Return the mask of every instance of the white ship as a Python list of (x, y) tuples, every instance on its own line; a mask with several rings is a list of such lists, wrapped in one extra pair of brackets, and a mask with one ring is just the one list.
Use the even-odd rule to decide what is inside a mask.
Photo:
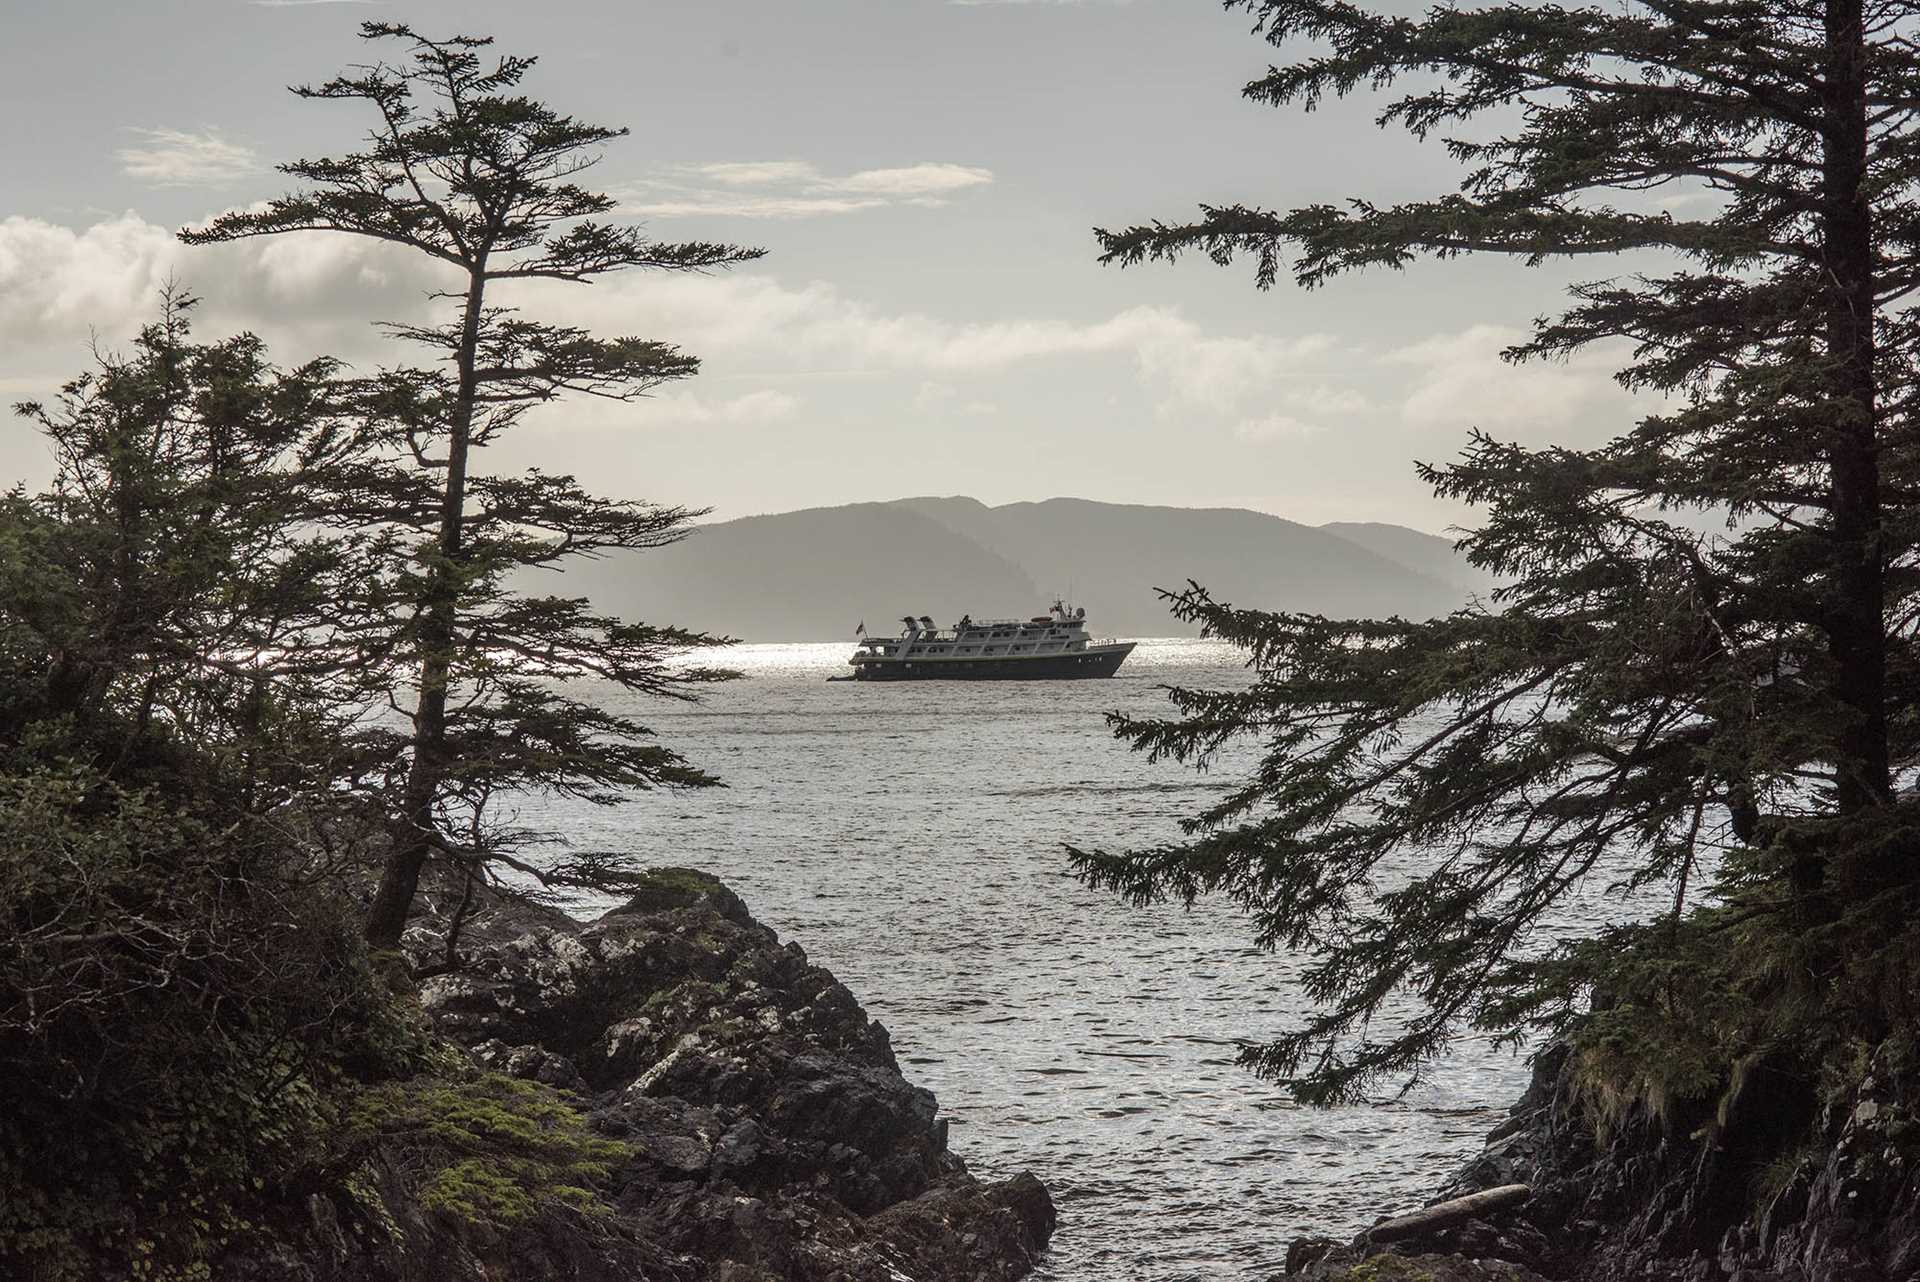
[(855, 680), (933, 679), (1039, 679), (1112, 677), (1136, 643), (1111, 640), (1093, 641), (1087, 633), (1084, 608), (1071, 609), (1057, 600), (1048, 614), (1025, 619), (975, 621), (965, 616), (951, 629), (939, 629), (928, 616), (903, 618), (903, 630), (894, 638), (866, 636), (850, 660)]

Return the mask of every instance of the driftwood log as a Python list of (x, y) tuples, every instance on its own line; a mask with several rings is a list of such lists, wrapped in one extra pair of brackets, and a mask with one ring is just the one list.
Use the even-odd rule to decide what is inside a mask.
[(1439, 1203), (1411, 1213), (1384, 1221), (1367, 1230), (1365, 1237), (1373, 1242), (1388, 1242), (1422, 1235), (1523, 1202), (1531, 1195), (1531, 1187), (1525, 1184), (1511, 1184), (1485, 1190)]

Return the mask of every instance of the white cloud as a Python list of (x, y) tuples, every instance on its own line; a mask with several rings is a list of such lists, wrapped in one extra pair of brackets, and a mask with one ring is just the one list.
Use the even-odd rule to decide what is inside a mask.
[(12, 216), (0, 222), (0, 333), (18, 341), (53, 331), (101, 324), (112, 328), (137, 311), (150, 310), (156, 295), (172, 274), (179, 247), (164, 230), (130, 213), (79, 232), (41, 220)]
[(989, 184), (993, 181), (992, 171), (984, 168), (947, 163), (922, 163), (905, 167), (872, 169), (857, 172), (830, 182), (835, 190), (850, 192), (867, 192), (897, 197), (938, 195), (975, 186)]
[(1356, 389), (1317, 384), (1305, 387), (1289, 389), (1284, 395), (1285, 403), (1290, 407), (1322, 416), (1348, 416), (1367, 413), (1374, 409), (1373, 401)]
[(1313, 367), (1332, 352), (1335, 343), (1328, 335), (1314, 334), (1288, 340), (1267, 335), (1236, 337), (1208, 337), (1201, 332), (1199, 326), (1165, 309), (1143, 308), (1127, 315), (1144, 325), (1138, 352), (1143, 372), (1167, 385), (1177, 402), (1228, 414), (1246, 401), (1279, 390), (1297, 374)]
[(810, 183), (818, 180), (820, 171), (811, 163), (800, 161), (763, 161), (759, 162), (722, 162), (696, 166), (694, 171), (703, 177), (728, 186), (753, 186), (780, 183)]
[(1410, 426), (1430, 430), (1462, 431), (1474, 427), (1501, 433), (1560, 434), (1571, 425), (1604, 414), (1616, 430), (1634, 416), (1633, 398), (1611, 378), (1616, 364), (1605, 351), (1590, 350), (1565, 361), (1531, 361), (1516, 365), (1500, 360), (1500, 351), (1526, 339), (1526, 331), (1504, 326), (1477, 325), (1462, 331), (1437, 336), (1390, 351), (1382, 358), (1386, 363), (1411, 367), (1414, 379), (1400, 406), (1400, 418)]
[[(981, 375), (1059, 360), (1123, 360), (1162, 412), (1214, 414), (1229, 422), (1271, 411), (1313, 421), (1362, 409), (1365, 398), (1323, 382), (1334, 342), (1324, 335), (1213, 334), (1172, 307), (1140, 306), (1088, 321), (1032, 316), (962, 323), (922, 313), (888, 311), (817, 282), (792, 288), (767, 275), (635, 275), (609, 277), (592, 291), (542, 282), (500, 291), (499, 301), (540, 317), (605, 332), (669, 339), (732, 377), (798, 377), (826, 370), (864, 375), (907, 374), (921, 384), (915, 407), (970, 414), (993, 413), (992, 390), (978, 386)], [(366, 364), (391, 354), (367, 322), (373, 318), (418, 321), (438, 314), (424, 293), (447, 284), (439, 268), (415, 254), (355, 237), (324, 234), (272, 237), (205, 249), (182, 246), (171, 231), (130, 213), (80, 230), (19, 216), (0, 221), (0, 337), (54, 351), (61, 369), (80, 359), (90, 331), (119, 342), (154, 313), (158, 291), (171, 279), (205, 300), (200, 326), (209, 335), (251, 327), (290, 360), (327, 350)], [(642, 406), (649, 422), (734, 423), (774, 421), (796, 411), (794, 398), (773, 390), (720, 401), (687, 399), (677, 391)], [(1442, 354), (1411, 348), (1397, 359), (1443, 361)]]
[(975, 417), (992, 416), (1000, 411), (997, 403), (981, 399), (961, 400), (959, 389), (952, 384), (939, 381), (922, 382), (912, 399), (912, 407), (917, 412), (928, 416), (957, 414)]
[(994, 176), (990, 169), (947, 162), (927, 162), (829, 175), (810, 162), (793, 160), (717, 162), (685, 167), (671, 175), (645, 181), (622, 194), (623, 208), (632, 213), (652, 217), (715, 216), (786, 219), (850, 213), (894, 204), (941, 205), (951, 193), (992, 183)]
[(122, 148), (116, 154), (125, 175), (160, 186), (219, 186), (229, 184), (256, 172), (262, 168), (254, 149), (224, 139), (215, 132), (192, 133), (180, 130), (137, 128), (132, 131), (146, 140), (144, 144)]
[(1671, 211), (1690, 209), (1697, 210), (1710, 205), (1724, 205), (1726, 198), (1725, 193), (1711, 190), (1699, 190), (1674, 194), (1661, 195), (1653, 202), (1656, 208)]
[(790, 418), (801, 403), (798, 398), (775, 390), (763, 389), (721, 403), (717, 412), (722, 422), (772, 422)]
[[(1353, 404), (1322, 388), (1316, 373), (1336, 349), (1329, 336), (1213, 335), (1173, 308), (1141, 305), (1092, 322), (1032, 317), (966, 323), (910, 312), (890, 313), (817, 282), (793, 289), (763, 274), (611, 280), (589, 293), (539, 285), (524, 292), (532, 308), (589, 326), (668, 336), (692, 352), (760, 364), (909, 371), (937, 385), (963, 381), (954, 377), (1061, 358), (1126, 357), (1164, 410), (1237, 414), (1249, 403), (1277, 404), (1296, 392), (1310, 413)], [(943, 393), (923, 386), (918, 396), (930, 404)]]
[(159, 292), (171, 282), (203, 300), (199, 328), (208, 335), (249, 327), (300, 358), (318, 351), (365, 352), (379, 343), (369, 319), (419, 320), (426, 316), (424, 292), (447, 283), (441, 270), (417, 254), (350, 236), (321, 234), (263, 238), (201, 249), (180, 244), (172, 230), (129, 213), (80, 229), (16, 215), (0, 221), (0, 337), (13, 342), (15, 355), (32, 343), (48, 349), (61, 368), (84, 358), (85, 344), (96, 333), (110, 345), (123, 340), (156, 314)]
[(624, 212), (647, 217), (678, 217), (723, 216), (765, 219), (789, 219), (841, 214), (879, 207), (891, 202), (880, 199), (858, 199), (831, 197), (751, 197), (722, 193), (699, 193), (683, 197), (625, 202), (622, 207)]
[(695, 429), (722, 430), (768, 426), (790, 421), (805, 403), (800, 398), (769, 387), (730, 396), (713, 394), (710, 390), (696, 391), (685, 382), (676, 382), (657, 392), (629, 401), (588, 398), (568, 398), (542, 408), (527, 422), (534, 431), (553, 436), (572, 437), (602, 433), (617, 434), (634, 431), (675, 433)]
[(1234, 427), (1235, 438), (1248, 443), (1261, 444), (1284, 440), (1303, 440), (1320, 434), (1322, 430), (1319, 426), (1284, 414), (1276, 413), (1256, 418), (1244, 419)]
[(801, 404), (798, 398), (776, 390), (761, 389), (728, 399), (712, 400), (690, 392), (677, 390), (649, 397), (633, 404), (641, 421), (649, 426), (677, 427), (759, 425), (790, 419)]
[(913, 409), (923, 412), (931, 412), (945, 409), (953, 405), (958, 399), (959, 391), (953, 384), (937, 381), (926, 381), (919, 386), (912, 401)]

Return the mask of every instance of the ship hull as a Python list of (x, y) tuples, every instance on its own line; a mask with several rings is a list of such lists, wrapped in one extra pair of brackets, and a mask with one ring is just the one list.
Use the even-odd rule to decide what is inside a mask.
[(994, 680), (1083, 679), (1113, 676), (1134, 647), (1132, 641), (1123, 644), (1063, 653), (1011, 657), (932, 659), (918, 657), (906, 660), (879, 658), (855, 663), (853, 675), (857, 680)]

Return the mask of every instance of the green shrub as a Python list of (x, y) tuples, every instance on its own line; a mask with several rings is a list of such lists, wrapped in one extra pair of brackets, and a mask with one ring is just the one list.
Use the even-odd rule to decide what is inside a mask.
[(428, 1042), (414, 1015), (375, 981), (348, 910), (324, 890), (303, 884), (289, 855), (274, 856), (240, 824), (221, 826), (176, 798), (116, 787), (88, 768), (70, 765), (0, 773), (0, 1099), (0, 1188), (0, 1275), (12, 1261), (47, 1279), (107, 1276), (193, 1278), (225, 1243), (248, 1228), (256, 1207), (326, 1163), (337, 1118), (358, 1081), (416, 1072), (428, 1059)]

